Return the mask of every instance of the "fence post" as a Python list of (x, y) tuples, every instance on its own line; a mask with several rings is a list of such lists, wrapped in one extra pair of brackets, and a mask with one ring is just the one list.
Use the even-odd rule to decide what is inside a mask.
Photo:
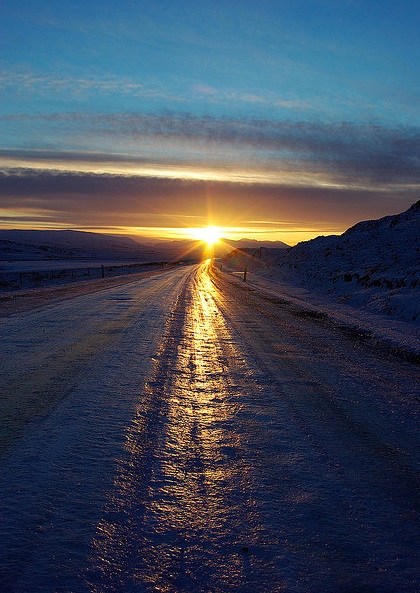
[(244, 273), (243, 281), (246, 282), (247, 280), (247, 266), (245, 266)]

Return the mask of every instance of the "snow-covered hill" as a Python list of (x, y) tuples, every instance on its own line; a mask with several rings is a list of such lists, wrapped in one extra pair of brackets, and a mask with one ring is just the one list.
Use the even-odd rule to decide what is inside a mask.
[(126, 259), (143, 257), (147, 248), (128, 237), (115, 236), (96, 233), (67, 230), (0, 230), (0, 260), (13, 260), (24, 261), (52, 259), (108, 258), (121, 259)]
[(419, 307), (420, 297), (419, 267), (420, 261), (420, 200), (403, 213), (371, 221), (360, 222), (339, 236), (321, 236), (315, 239), (300, 243), (296, 246), (278, 253), (276, 261), (271, 265), (262, 269), (259, 273), (274, 280), (299, 286), (314, 292), (330, 295), (333, 299), (356, 307), (360, 307), (408, 321), (420, 321)]
[(290, 247), (289, 245), (281, 241), (263, 241), (252, 239), (242, 238), (238, 240), (224, 239), (223, 238), (223, 242), (235, 248), (258, 249), (262, 248), (265, 249), (285, 249)]

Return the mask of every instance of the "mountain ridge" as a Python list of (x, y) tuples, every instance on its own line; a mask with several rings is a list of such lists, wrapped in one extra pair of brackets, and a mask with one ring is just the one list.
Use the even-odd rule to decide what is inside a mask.
[[(185, 258), (199, 261), (203, 254), (203, 242), (190, 239), (161, 239), (145, 241), (139, 238), (127, 235), (115, 235), (68, 229), (41, 230), (35, 229), (22, 230), (16, 229), (0, 230), (0, 260), (6, 260), (10, 261), (62, 259), (102, 259), (106, 258), (125, 259), (176, 260)], [(262, 242), (255, 240), (242, 239), (238, 241), (224, 240), (214, 250), (226, 253), (227, 246), (234, 248), (238, 247), (253, 246), (257, 248), (280, 244), (286, 247), (282, 242)]]

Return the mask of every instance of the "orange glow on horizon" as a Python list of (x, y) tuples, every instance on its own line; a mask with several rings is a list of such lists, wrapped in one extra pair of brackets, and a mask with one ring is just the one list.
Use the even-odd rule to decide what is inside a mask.
[[(148, 227), (116, 226), (109, 226), (93, 227), (81, 225), (72, 225), (57, 221), (26, 221), (22, 223), (20, 219), (20, 214), (16, 213), (16, 222), (12, 222), (14, 217), (9, 216), (7, 222), (0, 221), (0, 230), (32, 230), (76, 230), (116, 236), (129, 236), (140, 242), (171, 241), (177, 240), (202, 241), (210, 247), (224, 239), (237, 241), (243, 239), (271, 242), (280, 241), (292, 246), (302, 241), (306, 241), (321, 235), (342, 234), (347, 227), (329, 227), (307, 228), (270, 229), (246, 226), (242, 227), (196, 227), (192, 228), (178, 227), (164, 227), (152, 226)], [(218, 229), (216, 233), (208, 228)]]
[[(244, 239), (262, 241), (267, 243), (281, 241), (291, 246), (303, 241), (310, 240), (321, 235), (338, 235), (344, 232), (347, 227), (335, 226), (301, 226), (296, 225), (285, 229), (277, 228), (269, 229), (256, 226), (216, 226), (187, 228), (183, 227), (123, 227), (119, 230), (114, 232), (104, 230), (99, 232), (128, 235), (140, 241), (144, 240), (189, 240), (202, 241), (211, 246), (217, 243), (222, 243), (224, 239), (236, 241)], [(207, 240), (213, 234), (213, 239)]]
[(223, 233), (220, 227), (210, 225), (206, 227), (187, 229), (190, 238), (195, 239), (201, 241), (205, 243), (210, 247), (216, 244), (223, 237)]

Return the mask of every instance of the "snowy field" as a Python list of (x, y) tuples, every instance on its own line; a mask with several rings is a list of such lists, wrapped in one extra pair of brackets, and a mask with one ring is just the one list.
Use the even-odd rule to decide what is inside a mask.
[(5, 271), (20, 271), (30, 272), (66, 269), (91, 268), (101, 268), (101, 265), (107, 266), (127, 266), (135, 264), (142, 264), (147, 263), (146, 261), (136, 260), (129, 260), (125, 261), (121, 260), (103, 260), (105, 261), (88, 259), (84, 260), (61, 260), (56, 260), (12, 261), (0, 261), (0, 272)]
[(150, 262), (132, 261), (120, 261), (70, 260), (52, 260), (50, 261), (18, 261), (6, 263), (0, 261), (0, 293), (30, 289), (42, 288), (84, 281), (90, 281), (100, 278), (111, 277), (142, 272), (145, 273), (151, 270), (161, 269), (175, 265), (154, 261)]

